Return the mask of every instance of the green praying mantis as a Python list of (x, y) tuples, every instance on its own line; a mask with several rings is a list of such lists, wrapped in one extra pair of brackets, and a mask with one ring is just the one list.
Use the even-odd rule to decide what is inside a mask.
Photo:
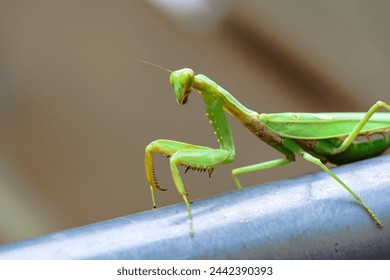
[(150, 143), (145, 150), (145, 167), (147, 180), (149, 184), (151, 192), (153, 207), (156, 208), (154, 189), (165, 190), (158, 185), (154, 172), (152, 153), (160, 153), (168, 157), (174, 183), (179, 194), (186, 204), (190, 225), (190, 235), (194, 237), (193, 218), (187, 192), (177, 166), (182, 165), (189, 169), (208, 171), (210, 177), (213, 170), (219, 165), (233, 163), (235, 156), (235, 147), (232, 134), (224, 111), (230, 114), (259, 138), (284, 155), (283, 158), (238, 168), (232, 170), (232, 176), (237, 188), (241, 190), (241, 185), (238, 179), (239, 175), (246, 173), (285, 165), (295, 160), (296, 155), (300, 155), (306, 160), (320, 167), (350, 193), (364, 208), (379, 227), (384, 226), (373, 212), (359, 196), (328, 168), (324, 163), (328, 162), (338, 165), (352, 162), (376, 156), (384, 152), (390, 145), (390, 112), (376, 112), (382, 108), (390, 110), (390, 105), (378, 100), (366, 113), (288, 113), (260, 114), (245, 107), (228, 92), (206, 76), (201, 74), (195, 75), (193, 70), (186, 68), (176, 71), (164, 70), (170, 71), (170, 83), (173, 87), (177, 102), (182, 105), (187, 104), (190, 94), (195, 88), (204, 100), (206, 115), (213, 129), (219, 144), (218, 149), (170, 140), (157, 140)]

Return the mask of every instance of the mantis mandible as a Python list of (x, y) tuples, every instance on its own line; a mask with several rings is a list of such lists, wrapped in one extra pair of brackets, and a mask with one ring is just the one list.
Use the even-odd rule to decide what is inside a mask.
[(259, 138), (284, 155), (283, 158), (238, 168), (232, 170), (232, 176), (237, 188), (242, 188), (237, 175), (260, 170), (285, 165), (295, 160), (295, 155), (300, 155), (306, 160), (320, 167), (351, 194), (363, 207), (379, 227), (384, 226), (362, 199), (324, 164), (328, 162), (338, 165), (373, 157), (383, 153), (390, 145), (390, 112), (377, 112), (382, 107), (390, 111), (390, 105), (378, 100), (366, 113), (290, 113), (260, 114), (245, 107), (228, 92), (206, 76), (201, 74), (195, 75), (192, 69), (186, 68), (176, 71), (170, 71), (170, 83), (173, 87), (177, 102), (182, 105), (188, 102), (189, 95), (195, 88), (204, 100), (206, 115), (213, 129), (219, 144), (218, 149), (170, 140), (157, 140), (150, 143), (145, 150), (145, 163), (146, 175), (151, 191), (153, 207), (156, 208), (154, 189), (165, 190), (158, 185), (154, 173), (152, 154), (158, 152), (168, 157), (173, 179), (178, 192), (186, 204), (190, 225), (190, 235), (194, 236), (193, 218), (187, 193), (178, 169), (179, 164), (189, 169), (208, 171), (210, 177), (213, 170), (219, 165), (232, 163), (235, 157), (235, 147), (232, 134), (226, 117), (225, 111), (234, 117)]

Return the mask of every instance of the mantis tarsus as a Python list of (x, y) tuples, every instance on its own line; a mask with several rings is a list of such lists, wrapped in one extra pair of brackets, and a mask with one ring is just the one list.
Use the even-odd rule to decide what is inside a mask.
[(230, 93), (202, 74), (195, 75), (191, 69), (185, 68), (177, 71), (170, 71), (170, 84), (173, 86), (177, 102), (182, 105), (187, 103), (191, 90), (196, 89), (202, 97), (206, 108), (206, 115), (213, 128), (219, 144), (219, 149), (196, 145), (170, 140), (157, 140), (150, 143), (145, 150), (145, 162), (146, 176), (149, 183), (152, 197), (153, 207), (156, 208), (154, 193), (154, 189), (163, 190), (157, 183), (154, 173), (152, 154), (158, 152), (168, 157), (174, 182), (178, 192), (186, 204), (190, 225), (190, 235), (194, 236), (193, 219), (187, 193), (178, 169), (178, 165), (183, 165), (187, 168), (212, 172), (217, 166), (233, 162), (235, 155), (235, 149), (232, 133), (225, 115), (225, 111), (233, 116), (259, 138), (283, 154), (284, 158), (274, 160), (238, 168), (232, 170), (232, 177), (238, 189), (242, 188), (237, 175), (255, 171), (285, 165), (295, 160), (295, 156), (298, 155), (320, 167), (348, 191), (364, 208), (379, 227), (384, 226), (361, 198), (327, 167), (324, 163), (329, 162), (339, 165), (376, 156), (384, 152), (390, 145), (390, 113), (382, 112), (376, 112), (383, 107), (390, 111), (390, 106), (384, 102), (378, 101), (365, 113), (292, 113), (260, 114), (247, 108), (234, 98)]

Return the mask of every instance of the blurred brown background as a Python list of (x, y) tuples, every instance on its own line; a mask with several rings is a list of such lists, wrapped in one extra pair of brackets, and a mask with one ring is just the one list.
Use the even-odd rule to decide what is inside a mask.
[[(144, 175), (144, 148), (152, 140), (163, 138), (216, 147), (217, 143), (205, 116), (202, 103), (197, 93), (193, 93), (187, 106), (178, 106), (168, 80), (168, 73), (124, 58), (130, 56), (147, 60), (171, 69), (191, 67), (198, 73), (206, 74), (232, 93), (242, 103), (259, 112), (312, 111), (365, 111), (377, 100), (389, 101), (390, 37), (388, 32), (390, 5), (389, 1), (313, 1), (307, 0), (285, 1), (215, 1), (168, 1), (38, 0), (32, 1), (0, 0), (0, 243), (8, 242), (151, 209), (149, 188)], [(237, 146), (237, 160), (231, 165), (218, 167), (210, 181), (207, 174), (190, 172), (183, 177), (192, 200), (235, 189), (230, 173), (232, 168), (278, 158), (279, 154), (260, 141), (229, 117)], [(299, 160), (295, 164), (240, 177), (242, 185), (251, 185), (281, 179), (319, 170)], [(156, 173), (161, 186), (169, 188), (169, 192), (157, 193), (158, 207), (181, 202), (173, 184), (166, 159), (156, 156)]]

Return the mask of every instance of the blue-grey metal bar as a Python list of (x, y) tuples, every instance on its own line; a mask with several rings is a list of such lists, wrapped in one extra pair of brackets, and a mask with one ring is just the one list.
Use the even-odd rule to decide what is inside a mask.
[(196, 201), (192, 205), (194, 220), (195, 236), (190, 238), (187, 213), (184, 203), (67, 230), (27, 240), (0, 246), (0, 259), (390, 259), (390, 156), (383, 156), (332, 169), (361, 196), (383, 222), (384, 227), (379, 229), (368, 215), (350, 194), (324, 172), (315, 173), (288, 180), (274, 182)]

